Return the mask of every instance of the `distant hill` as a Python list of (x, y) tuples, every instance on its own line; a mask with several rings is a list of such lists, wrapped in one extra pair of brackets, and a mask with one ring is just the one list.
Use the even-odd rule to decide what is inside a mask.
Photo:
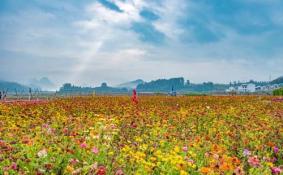
[(59, 93), (64, 94), (93, 94), (94, 92), (97, 94), (104, 94), (121, 93), (128, 93), (128, 92), (127, 88), (121, 88), (109, 87), (106, 83), (102, 83), (100, 87), (82, 87), (73, 85), (69, 83), (66, 83), (60, 88)]
[(282, 76), (278, 78), (273, 80), (273, 81), (270, 82), (273, 84), (283, 84), (283, 76)]
[(21, 91), (28, 92), (29, 88), (29, 87), (22, 85), (18, 83), (5, 81), (0, 80), (0, 91), (4, 91), (8, 90), (8, 93), (12, 91), (13, 92), (15, 92), (17, 90), (19, 92), (23, 92)]
[(183, 76), (178, 78), (164, 79), (160, 79), (149, 82), (146, 82), (137, 86), (137, 90), (139, 91), (148, 92), (167, 92), (171, 91), (171, 90), (173, 86), (174, 90), (178, 90), (184, 88), (185, 84)]
[(47, 77), (43, 77), (43, 78), (36, 80), (38, 79), (32, 79), (30, 83), (30, 86), (35, 89), (47, 90), (51, 90), (55, 89), (55, 86), (52, 81), (47, 78)]
[(138, 79), (136, 80), (124, 83), (121, 84), (116, 87), (123, 88), (133, 89), (136, 88), (139, 84), (143, 84), (145, 82), (141, 79)]

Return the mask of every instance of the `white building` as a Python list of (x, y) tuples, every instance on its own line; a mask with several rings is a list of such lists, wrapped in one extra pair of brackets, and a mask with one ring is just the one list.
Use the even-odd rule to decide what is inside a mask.
[(232, 92), (236, 92), (236, 88), (231, 86), (231, 88), (230, 86), (227, 90), (226, 88), (226, 92), (229, 92), (227, 93)]
[(271, 85), (260, 86), (256, 86), (256, 85), (252, 83), (247, 83), (249, 84), (241, 84), (240, 86), (236, 87), (232, 87), (232, 86), (227, 89), (226, 90), (227, 93), (235, 92), (240, 93), (246, 93), (263, 92), (270, 92), (281, 87), (281, 86), (277, 84)]
[(243, 84), (238, 87), (238, 91), (242, 93), (244, 93), (248, 92), (252, 93), (256, 91), (256, 87), (255, 84), (251, 83), (247, 84)]

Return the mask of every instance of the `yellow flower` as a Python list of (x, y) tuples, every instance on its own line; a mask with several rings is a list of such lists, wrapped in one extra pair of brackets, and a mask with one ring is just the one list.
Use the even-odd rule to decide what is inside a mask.
[(144, 140), (142, 138), (138, 137), (136, 137), (135, 141), (138, 142), (142, 142)]
[(186, 171), (182, 170), (180, 171), (180, 175), (188, 175), (188, 173)]
[(151, 162), (152, 161), (156, 161), (157, 160), (156, 157), (150, 157)]
[(69, 173), (73, 172), (74, 170), (74, 168), (72, 166), (68, 165), (65, 170)]
[(178, 153), (180, 152), (180, 148), (177, 146), (175, 146), (174, 149), (175, 152)]
[(266, 165), (270, 167), (273, 167), (274, 166), (273, 163), (269, 162), (267, 162)]

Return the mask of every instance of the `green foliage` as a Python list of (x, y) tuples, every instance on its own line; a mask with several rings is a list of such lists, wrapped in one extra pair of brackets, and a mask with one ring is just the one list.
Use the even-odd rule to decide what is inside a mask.
[(203, 93), (192, 92), (184, 94), (184, 96), (207, 96), (207, 94)]
[(276, 96), (283, 96), (283, 88), (279, 88), (281, 89), (277, 89), (273, 91), (273, 95)]

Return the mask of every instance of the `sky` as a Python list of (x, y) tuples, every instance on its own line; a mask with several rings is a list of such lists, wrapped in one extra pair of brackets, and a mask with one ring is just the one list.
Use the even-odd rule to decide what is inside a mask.
[(140, 79), (147, 81), (160, 78), (182, 77), (196, 83), (211, 81), (219, 83), (228, 83), (232, 81), (247, 81), (251, 79), (266, 81), (283, 75), (283, 0), (277, 0), (124, 0), (10, 0), (0, 0), (0, 79), (25, 83), (35, 78), (47, 77), (58, 86), (66, 82), (73, 83), (79, 85), (98, 86), (103, 82), (114, 85), (131, 80)]

